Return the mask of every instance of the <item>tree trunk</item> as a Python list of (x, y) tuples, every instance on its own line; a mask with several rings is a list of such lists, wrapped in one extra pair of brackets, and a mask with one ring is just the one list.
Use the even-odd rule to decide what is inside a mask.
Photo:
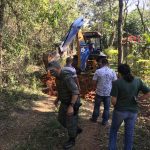
[(122, 62), (122, 29), (123, 15), (123, 0), (119, 0), (119, 9), (118, 24), (118, 64), (121, 64)]
[(3, 51), (2, 42), (3, 44), (2, 36), (4, 19), (4, 14), (5, 0), (0, 0), (0, 84), (2, 88), (3, 85), (2, 80), (3, 82), (2, 78), (3, 68)]
[(111, 20), (112, 32), (110, 36), (108, 45), (111, 46), (112, 46), (114, 42), (116, 29), (114, 21), (114, 16), (112, 8), (114, 3), (114, 1), (110, 0), (109, 1), (109, 8), (111, 15)]
[(126, 28), (126, 22), (128, 14), (128, 9), (129, 5), (128, 7), (129, 0), (127, 0), (125, 1), (125, 5), (124, 8), (125, 6), (124, 11), (124, 17), (123, 28)]
[(112, 46), (113, 46), (114, 41), (115, 37), (115, 28), (113, 32), (112, 30), (112, 32), (109, 39), (109, 44), (107, 45)]
[[(143, 27), (143, 31), (145, 34), (146, 30), (146, 25), (145, 25), (143, 13), (141, 11), (139, 7), (139, 0), (138, 0), (138, 4), (136, 5), (141, 19), (141, 22)], [(144, 5), (143, 7), (143, 12), (144, 10)]]

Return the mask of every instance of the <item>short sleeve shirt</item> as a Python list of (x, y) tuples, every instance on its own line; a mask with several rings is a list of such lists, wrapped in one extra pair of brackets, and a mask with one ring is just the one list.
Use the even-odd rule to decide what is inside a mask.
[(93, 77), (93, 80), (97, 81), (96, 94), (98, 94), (100, 96), (110, 96), (110, 94), (112, 86), (112, 81), (116, 80), (117, 78), (116, 74), (113, 70), (106, 66), (103, 67), (97, 70), (96, 71)]
[(117, 101), (115, 107), (116, 110), (125, 110), (130, 111), (137, 112), (138, 108), (138, 104), (135, 99), (138, 95), (139, 91), (142, 91), (144, 93), (148, 93), (150, 90), (142, 81), (140, 78), (135, 77), (133, 81), (132, 82), (128, 82), (126, 81), (122, 78), (113, 82), (113, 84), (112, 88), (111, 93), (110, 95), (116, 97), (117, 99)]
[(77, 77), (76, 69), (74, 67), (70, 66), (66, 66), (62, 68), (64, 69), (63, 70), (71, 71), (74, 78)]

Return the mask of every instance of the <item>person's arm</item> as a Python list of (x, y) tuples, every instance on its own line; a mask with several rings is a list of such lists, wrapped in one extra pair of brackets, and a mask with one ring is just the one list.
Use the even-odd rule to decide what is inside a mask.
[(71, 101), (69, 107), (68, 105), (67, 114), (69, 116), (74, 114), (74, 106), (78, 98), (78, 95), (72, 95)]
[(73, 74), (74, 72), (73, 78), (74, 78), (77, 85), (79, 89), (79, 92), (81, 90), (80, 87), (79, 81), (77, 76), (76, 69), (74, 67)]
[[(111, 103), (114, 107), (115, 106), (117, 101), (117, 97), (115, 96), (111, 96)], [(113, 81), (117, 80), (117, 76), (115, 72), (113, 70)], [(113, 87), (111, 88), (113, 88), (111, 93), (112, 95), (116, 95), (114, 93), (116, 92), (116, 86), (115, 88), (113, 84)], [(112, 93), (113, 93), (113, 94), (112, 94)]]
[(149, 98), (150, 98), (150, 88), (146, 86), (142, 80), (140, 79), (139, 78), (140, 84), (140, 89), (138, 89), (144, 93), (142, 96), (138, 97), (138, 100), (143, 100)]
[(112, 87), (110, 95), (111, 95), (111, 102), (113, 106), (115, 106), (117, 102), (118, 88), (115, 81), (112, 82)]
[(117, 98), (113, 96), (111, 96), (111, 102), (113, 106), (115, 106), (117, 101)]
[(72, 95), (72, 96), (71, 100), (70, 105), (75, 105), (76, 102), (78, 98), (78, 95)]
[(79, 94), (79, 90), (77, 84), (76, 84), (74, 79), (71, 77), (67, 79), (66, 82), (67, 87), (72, 94), (71, 101), (70, 100), (70, 105), (68, 107), (67, 111), (67, 115), (73, 115), (74, 111), (74, 106), (76, 102), (78, 99)]
[(74, 77), (76, 83), (79, 89), (80, 92), (80, 89), (81, 91), (80, 86), (79, 82), (78, 77)]

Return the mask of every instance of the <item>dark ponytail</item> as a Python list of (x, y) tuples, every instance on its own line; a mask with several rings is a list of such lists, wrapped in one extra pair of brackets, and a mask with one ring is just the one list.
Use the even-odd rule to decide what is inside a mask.
[(122, 64), (118, 66), (118, 71), (122, 76), (124, 80), (128, 82), (132, 82), (134, 78), (134, 77), (131, 73), (129, 65), (125, 64)]

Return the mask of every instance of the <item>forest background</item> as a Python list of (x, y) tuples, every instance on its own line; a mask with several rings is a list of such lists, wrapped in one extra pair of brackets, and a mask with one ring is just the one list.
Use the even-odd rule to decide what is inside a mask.
[[(55, 50), (57, 44), (61, 42), (65, 36), (72, 22), (80, 16), (84, 16), (85, 20), (87, 21), (86, 26), (82, 29), (85, 31), (99, 31), (102, 35), (103, 52), (108, 55), (112, 64), (117, 63), (116, 59), (118, 58), (118, 19), (121, 1), (115, 0), (63, 0), (65, 1), (57, 0), (11, 0), (13, 1), (5, 0), (0, 0), (0, 5), (0, 69), (1, 89), (19, 88), (25, 86), (29, 88), (36, 88), (38, 83), (35, 78), (35, 75), (31, 75), (32, 65), (43, 66), (42, 57), (43, 53)], [(150, 55), (150, 1), (138, 1), (140, 0), (132, 1), (127, 0), (123, 2), (122, 15), (122, 24), (121, 26), (122, 30), (121, 35), (123, 38), (131, 35), (140, 37), (140, 42), (136, 42), (132, 41), (128, 42), (122, 40), (123, 53), (121, 62), (126, 62), (130, 64), (133, 69), (134, 74), (140, 76), (148, 83), (149, 81), (148, 76), (150, 72), (150, 63), (149, 59)]]
[[(67, 135), (56, 120), (57, 112), (52, 103), (52, 97), (46, 98), (42, 91), (43, 86), (40, 78), (46, 73), (42, 58), (44, 53), (48, 53), (56, 50), (56, 48), (63, 40), (72, 22), (77, 18), (81, 16), (85, 17), (85, 24), (81, 31), (97, 31), (101, 33), (102, 37), (102, 47), (103, 51), (108, 57), (111, 67), (116, 70), (118, 63), (128, 63), (131, 67), (134, 75), (142, 78), (146, 84), (150, 85), (150, 0), (10, 0), (0, 0), (0, 126), (1, 132), (0, 145), (0, 149), (13, 149), (17, 150), (28, 149), (60, 149), (60, 143), (63, 143), (66, 135)], [(92, 126), (87, 119), (91, 114), (93, 104), (83, 100), (83, 106), (80, 114), (81, 116), (81, 124), (85, 127), (84, 131), (90, 131), (93, 127), (97, 130), (89, 132), (90, 141), (88, 143), (84, 135), (89, 134), (85, 132), (79, 140), (79, 149), (84, 145), (92, 149), (96, 145), (87, 145), (91, 143), (97, 144), (98, 148), (107, 149), (107, 129), (100, 128), (99, 125)], [(137, 150), (143, 149), (145, 150), (149, 149), (150, 145), (148, 141), (150, 134), (150, 120), (149, 101), (142, 101), (140, 112), (136, 126), (134, 146)], [(123, 138), (123, 128), (119, 133), (119, 148), (122, 147), (121, 139)], [(99, 134), (106, 135), (99, 139)], [(97, 140), (95, 140), (95, 134), (98, 134)]]

